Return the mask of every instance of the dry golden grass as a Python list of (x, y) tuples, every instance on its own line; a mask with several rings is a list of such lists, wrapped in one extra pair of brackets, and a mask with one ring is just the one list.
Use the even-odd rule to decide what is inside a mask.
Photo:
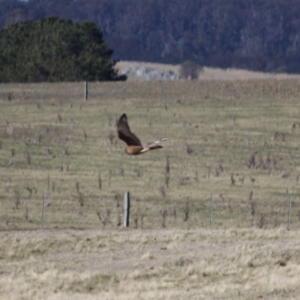
[[(36, 229), (41, 227), (41, 217), (43, 194), (46, 198), (45, 219), (45, 228), (89, 228), (102, 225), (99, 219), (99, 214), (108, 221), (102, 226), (114, 229), (119, 224), (122, 213), (122, 198), (125, 191), (130, 191), (132, 196), (132, 215), (138, 227), (153, 228), (161, 228), (162, 211), (166, 211), (165, 223), (166, 227), (188, 228), (209, 226), (210, 199), (213, 194), (213, 228), (249, 227), (258, 224), (272, 228), (287, 223), (288, 193), (293, 195), (292, 227), (299, 223), (298, 187), (299, 175), (299, 140), (300, 136), (298, 98), (300, 92), (296, 80), (275, 81), (271, 80), (252, 81), (233, 81), (125, 83), (90, 83), (90, 100), (83, 102), (83, 83), (57, 84), (1, 85), (0, 159), (1, 218), (0, 229)], [(145, 142), (164, 137), (169, 137), (163, 149), (137, 157), (125, 155), (123, 142), (118, 140), (114, 122), (123, 112), (127, 112), (132, 130)], [(187, 200), (190, 208), (188, 220), (184, 221)], [(248, 200), (252, 190), (253, 201)]]
[(164, 230), (126, 230), (122, 231), (102, 230), (87, 230), (81, 231), (67, 230), (18, 232), (0, 233), (1, 241), (1, 264), (0, 291), (1, 299), (154, 299), (296, 299), (300, 293), (299, 282), (300, 271), (299, 262), (299, 232), (287, 232), (283, 229), (269, 230), (252, 229), (244, 230), (211, 230), (199, 229), (193, 230), (168, 229)]
[[(83, 101), (83, 83), (51, 84), (1, 84), (0, 91), (0, 218), (1, 293), (8, 298), (79, 299), (183, 299), (253, 299), (261, 296), (265, 299), (293, 299), (298, 295), (299, 257), (297, 253), (300, 215), (299, 196), (300, 154), (299, 87), (297, 79), (289, 80), (204, 81), (192, 82), (156, 82), (90, 83), (89, 101)], [(116, 138), (115, 121), (123, 112), (127, 113), (132, 130), (145, 142), (168, 136), (163, 149), (135, 157), (127, 156), (124, 151), (124, 144)], [(121, 230), (124, 191), (130, 191), (132, 200), (131, 230)], [(40, 231), (43, 195), (45, 195), (45, 231)], [(289, 195), (292, 199), (290, 231), (286, 233), (288, 213)], [(210, 226), (211, 194), (213, 198), (211, 230), (206, 229)]]

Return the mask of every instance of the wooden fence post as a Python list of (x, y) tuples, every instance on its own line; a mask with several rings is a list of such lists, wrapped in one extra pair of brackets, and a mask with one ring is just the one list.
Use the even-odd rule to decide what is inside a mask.
[(289, 232), (290, 228), (290, 224), (291, 214), (291, 210), (292, 198), (290, 194), (289, 196), (289, 203), (288, 216), (288, 220), (287, 229)]
[(45, 194), (43, 194), (43, 198), (42, 209), (42, 229), (44, 229), (44, 217), (45, 203)]
[(210, 228), (212, 228), (213, 224), (212, 225), (213, 219), (212, 221), (213, 215), (213, 196), (211, 193), (210, 206)]
[(85, 101), (88, 100), (88, 83), (86, 80), (84, 83), (84, 99)]
[(43, 91), (44, 93), (43, 89), (44, 91), (43, 87), (44, 87), (42, 82), (41, 84), (40, 82), (40, 101), (44, 100), (43, 99)]
[(130, 209), (130, 194), (129, 192), (125, 192), (124, 195), (124, 227), (129, 227), (129, 223)]
[(210, 83), (207, 79), (206, 84), (206, 98), (210, 98)]

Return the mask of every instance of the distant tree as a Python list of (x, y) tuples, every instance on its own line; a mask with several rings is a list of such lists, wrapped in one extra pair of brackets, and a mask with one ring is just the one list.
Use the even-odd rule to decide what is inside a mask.
[(181, 78), (185, 79), (194, 80), (199, 78), (199, 75), (202, 70), (202, 68), (196, 63), (192, 61), (188, 60), (185, 60), (180, 66), (180, 68), (179, 73)]
[(29, 20), (19, 23), (13, 24), (4, 29), (0, 30), (0, 82), (29, 82), (52, 81), (78, 81), (82, 80), (93, 81), (105, 81), (126, 80), (126, 76), (119, 76), (114, 68), (116, 62), (111, 59), (114, 50), (109, 49), (103, 39), (102, 31), (92, 22), (74, 23), (70, 20), (61, 19), (57, 17), (48, 17), (35, 21)]

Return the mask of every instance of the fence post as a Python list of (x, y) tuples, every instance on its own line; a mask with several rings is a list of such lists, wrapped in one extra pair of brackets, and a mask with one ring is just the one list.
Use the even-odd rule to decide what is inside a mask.
[(124, 227), (129, 227), (129, 223), (130, 209), (130, 194), (129, 192), (125, 192), (124, 195)]
[(126, 92), (125, 87), (125, 80), (122, 85), (122, 100), (125, 100), (126, 96), (125, 95)]
[(86, 80), (84, 83), (84, 99), (85, 101), (88, 100), (88, 83)]
[(207, 79), (206, 84), (206, 98), (210, 98), (210, 83)]
[(43, 194), (43, 198), (42, 209), (42, 229), (44, 229), (44, 217), (45, 203), (45, 194)]
[(287, 230), (289, 231), (290, 230), (290, 226), (291, 212), (291, 208), (292, 198), (290, 194), (289, 196), (289, 204), (288, 215), (288, 219)]
[(43, 100), (43, 96), (44, 88), (43, 83), (40, 83), (40, 99), (41, 103)]
[(210, 206), (210, 227), (211, 229), (213, 224), (212, 223), (213, 219), (212, 221), (213, 209), (213, 196), (211, 193)]

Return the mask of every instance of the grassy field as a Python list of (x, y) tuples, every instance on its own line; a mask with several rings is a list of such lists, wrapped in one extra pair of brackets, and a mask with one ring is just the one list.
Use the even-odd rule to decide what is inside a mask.
[[(294, 299), (299, 292), (299, 256), (296, 251), (299, 244), (300, 207), (299, 203), (300, 91), (299, 80), (266, 80), (236, 81), (160, 82), (89, 83), (89, 100), (83, 101), (83, 83), (0, 85), (0, 247), (1, 269), (0, 290), (6, 298), (81, 299), (95, 298), (110, 299), (253, 299), (261, 296), (265, 299)], [(116, 120), (123, 112), (127, 113), (132, 131), (145, 143), (168, 136), (163, 149), (135, 157), (126, 155), (123, 142), (118, 140), (115, 127)], [(122, 229), (123, 194), (126, 190), (131, 192), (131, 217), (129, 230)], [(41, 230), (43, 197), (45, 202), (44, 225), (45, 230)], [(287, 231), (289, 204), (291, 205), (289, 231)]]

